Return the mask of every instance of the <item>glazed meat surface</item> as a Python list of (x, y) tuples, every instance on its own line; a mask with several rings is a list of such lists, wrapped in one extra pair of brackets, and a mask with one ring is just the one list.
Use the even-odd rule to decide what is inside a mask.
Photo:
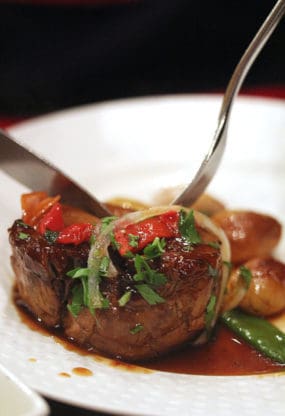
[(35, 317), (49, 327), (53, 327), (61, 325), (63, 315), (66, 309), (66, 304), (72, 283), (71, 279), (66, 277), (66, 273), (73, 268), (78, 267), (82, 267), (86, 265), (89, 249), (89, 244), (85, 243), (77, 247), (70, 245), (66, 246), (58, 244), (49, 244), (45, 238), (32, 228), (22, 223), (22, 221), (15, 221), (9, 232), (9, 237), (12, 250), (11, 262), (16, 278), (16, 289), (21, 301)]
[[(105, 355), (131, 361), (145, 360), (167, 352), (195, 339), (205, 330), (206, 310), (212, 295), (219, 296), (222, 271), (222, 262), (220, 250), (206, 243), (193, 246), (190, 250), (185, 248), (182, 240), (178, 238), (168, 239), (164, 252), (160, 258), (153, 260), (152, 267), (166, 276), (167, 280), (166, 284), (158, 288), (157, 293), (166, 300), (161, 304), (151, 305), (135, 292), (128, 303), (123, 307), (119, 306), (118, 301), (125, 290), (133, 290), (130, 276), (133, 272), (131, 260), (118, 258), (112, 252), (110, 255), (118, 271), (118, 276), (104, 280), (101, 291), (111, 304), (108, 309), (96, 309), (93, 316), (87, 308), (83, 308), (77, 317), (68, 312), (67, 305), (71, 298), (71, 290), (75, 280), (65, 274), (75, 267), (86, 267), (89, 248), (89, 244), (85, 243), (75, 246), (50, 243), (34, 229), (16, 221), (10, 230), (10, 241), (12, 248), (12, 264), (16, 277), (16, 286), (21, 300), (32, 313), (48, 327), (61, 326), (66, 336), (80, 345), (90, 348)], [(22, 234), (29, 236), (24, 239)]]

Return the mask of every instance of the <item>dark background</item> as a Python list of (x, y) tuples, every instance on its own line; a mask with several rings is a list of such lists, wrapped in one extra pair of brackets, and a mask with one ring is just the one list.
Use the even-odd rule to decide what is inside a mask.
[[(124, 0), (124, 4), (104, 5), (104, 0), (98, 6), (65, 6), (40, 4), (40, 0), (34, 4), (22, 4), (25, 2), (0, 2), (0, 115), (5, 116), (29, 116), (87, 103), (120, 98), (156, 94), (204, 92), (223, 92), (234, 68), (251, 39), (275, 2), (270, 0), (252, 0), (248, 1), (222, 0), (218, 1), (164, 0)], [(285, 25), (283, 21), (277, 29), (248, 76), (245, 87), (253, 91), (257, 88), (285, 86)], [(82, 410), (49, 400), (52, 416), (91, 416), (99, 413)]]
[[(5, 115), (31, 115), (86, 103), (119, 98), (155, 94), (223, 91), (234, 68), (244, 50), (274, 3), (272, 0), (251, 0), (247, 2), (231, 0), (210, 1), (170, 0), (132, 0), (124, 4), (93, 6), (59, 6), (16, 4), (9, 2), (0, 3), (0, 114)], [(279, 26), (247, 78), (246, 87), (285, 85), (285, 22)]]

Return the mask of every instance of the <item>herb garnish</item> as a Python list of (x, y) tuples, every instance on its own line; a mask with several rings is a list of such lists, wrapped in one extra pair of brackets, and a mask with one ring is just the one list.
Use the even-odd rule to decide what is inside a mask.
[(215, 279), (217, 278), (219, 274), (219, 270), (213, 267), (209, 264), (208, 265), (208, 273), (211, 277)]
[(133, 335), (137, 334), (138, 333), (144, 329), (143, 325), (139, 323), (137, 323), (134, 328), (130, 329), (129, 332)]
[[(89, 293), (88, 280), (90, 269), (88, 268), (81, 268), (79, 267), (74, 269), (67, 272), (67, 276), (68, 276), (74, 279), (80, 279), (81, 285), (75, 286), (73, 294), (72, 301), (71, 305), (75, 305), (74, 307), (72, 306), (69, 307), (70, 312), (73, 313), (72, 310), (78, 310), (79, 299), (81, 299), (81, 307), (85, 306), (88, 307), (91, 313), (94, 313), (94, 309), (90, 307), (90, 299)], [(110, 261), (108, 257), (102, 257), (99, 270), (100, 277), (104, 277), (107, 272), (109, 265), (109, 261)], [(102, 294), (99, 291), (100, 308), (109, 308), (109, 303), (108, 299), (104, 298)], [(80, 288), (80, 286), (82, 290), (82, 294), (80, 295), (81, 292), (75, 288)]]
[(249, 288), (252, 277), (252, 273), (251, 272), (248, 268), (243, 265), (241, 265), (239, 269), (240, 276), (242, 277), (245, 283), (247, 289)]
[(140, 285), (135, 285), (135, 287), (140, 294), (150, 305), (154, 305), (165, 302), (165, 299), (163, 298), (157, 293), (147, 284), (138, 284)]
[(81, 285), (77, 285), (72, 288), (72, 303), (67, 305), (67, 308), (74, 317), (77, 317), (79, 314), (82, 308), (84, 303), (83, 298), (83, 288)]
[(165, 250), (166, 242), (164, 238), (155, 237), (155, 238), (152, 243), (148, 244), (144, 249), (144, 254), (147, 259), (151, 259), (159, 257), (163, 254)]
[(128, 234), (129, 243), (129, 247), (130, 246), (134, 248), (137, 248), (138, 246), (139, 236), (134, 235), (132, 234)]
[(100, 277), (105, 277), (108, 271), (110, 263), (110, 258), (106, 256), (105, 256), (101, 258), (99, 269), (99, 273)]
[(227, 261), (223, 261), (223, 263), (229, 270), (229, 272), (230, 274), (233, 266), (232, 262)]
[(216, 301), (216, 297), (215, 295), (211, 295), (210, 299), (206, 308), (206, 312), (205, 319), (206, 327), (207, 331), (209, 331), (211, 327), (211, 324), (214, 318), (215, 312)]
[(119, 250), (120, 248), (120, 243), (116, 241), (113, 231), (109, 233), (109, 235), (110, 241), (114, 249)]
[(128, 303), (131, 297), (132, 292), (130, 291), (126, 291), (121, 297), (118, 301), (119, 306), (123, 307), (124, 306)]
[(28, 234), (23, 232), (19, 232), (18, 234), (18, 238), (22, 240), (26, 240), (31, 236)]
[(220, 249), (220, 243), (218, 242), (210, 242), (206, 243), (209, 244), (207, 245), (215, 249)]
[(46, 230), (44, 234), (44, 236), (49, 243), (55, 243), (58, 237), (59, 233), (60, 232), (56, 231)]
[(94, 245), (94, 244), (96, 240), (96, 238), (94, 234), (92, 234), (89, 241), (90, 246)]
[(68, 310), (76, 317), (80, 311), (83, 306), (88, 306), (89, 295), (88, 292), (88, 286), (87, 282), (89, 270), (88, 268), (82, 268), (78, 267), (78, 268), (73, 269), (66, 273), (66, 275), (74, 279), (80, 279), (80, 284), (73, 287), (72, 292), (72, 303), (67, 306)]
[(133, 275), (133, 280), (137, 282), (142, 281), (155, 286), (159, 286), (165, 284), (167, 280), (166, 276), (162, 273), (160, 273), (150, 267), (146, 260), (142, 256), (137, 254), (135, 257), (134, 261), (134, 265), (137, 273)]
[(201, 238), (196, 228), (195, 224), (194, 213), (191, 209), (188, 213), (184, 210), (180, 210), (179, 215), (179, 223), (178, 225), (181, 236), (190, 244), (197, 244), (202, 242)]
[(107, 216), (109, 217), (105, 217), (101, 219), (101, 230), (103, 233), (110, 223), (117, 219), (117, 217), (115, 216)]
[(23, 227), (24, 228), (29, 228), (31, 227), (22, 220), (16, 220), (16, 224)]

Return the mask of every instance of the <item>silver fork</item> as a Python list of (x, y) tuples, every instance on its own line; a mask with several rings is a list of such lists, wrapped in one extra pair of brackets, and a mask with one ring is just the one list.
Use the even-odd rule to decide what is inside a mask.
[(229, 121), (234, 100), (238, 93), (248, 72), (259, 53), (262, 49), (285, 13), (285, 0), (279, 0), (275, 5), (255, 36), (243, 55), (235, 69), (226, 89), (221, 107), (216, 130), (209, 150), (201, 164), (194, 178), (181, 194), (171, 203), (174, 204), (188, 206), (192, 204), (203, 192), (215, 174), (221, 161), (226, 144)]

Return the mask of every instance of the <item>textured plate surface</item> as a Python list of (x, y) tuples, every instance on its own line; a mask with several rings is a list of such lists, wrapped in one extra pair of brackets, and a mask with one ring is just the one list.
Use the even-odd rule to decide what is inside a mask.
[[(140, 415), (235, 415), (284, 415), (285, 405), (285, 390), (284, 375), (274, 375), (238, 377), (217, 377), (181, 375), (159, 372), (129, 371), (67, 350), (52, 338), (32, 330), (22, 323), (11, 301), (10, 295), (13, 278), (9, 262), (9, 249), (6, 230), (13, 220), (20, 216), (19, 196), (26, 189), (0, 172), (0, 209), (1, 213), (0, 236), (1, 263), (0, 298), (0, 361), (31, 387), (50, 397), (80, 406), (114, 413)], [(84, 107), (46, 116), (23, 123), (11, 129), (11, 133), (30, 145), (79, 180), (101, 199), (118, 196), (126, 196), (150, 202), (161, 188), (187, 183), (207, 150), (213, 134), (221, 100), (218, 96), (172, 96), (133, 100), (129, 100)], [(285, 105), (283, 101), (247, 98), (240, 98), (235, 106), (229, 132), (228, 144), (221, 168), (209, 188), (210, 192), (233, 208), (249, 208), (273, 214), (282, 222), (285, 218), (285, 167), (284, 163), (285, 147)], [(86, 367), (94, 373), (89, 377), (80, 377), (71, 372), (74, 367)], [(279, 248), (279, 256), (285, 257), (284, 241)], [(68, 373), (71, 377), (58, 376), (62, 372)]]

